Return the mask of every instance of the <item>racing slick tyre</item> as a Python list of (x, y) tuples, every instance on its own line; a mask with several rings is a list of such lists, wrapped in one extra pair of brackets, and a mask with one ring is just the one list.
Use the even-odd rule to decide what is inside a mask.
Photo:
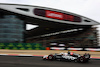
[(54, 60), (54, 56), (53, 55), (49, 55), (48, 58), (48, 60)]
[(79, 60), (79, 62), (83, 63), (84, 62), (84, 58), (82, 57), (80, 57)]

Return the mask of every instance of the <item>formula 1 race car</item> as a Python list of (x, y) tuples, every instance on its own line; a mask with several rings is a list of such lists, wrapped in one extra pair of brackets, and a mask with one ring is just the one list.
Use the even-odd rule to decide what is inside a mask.
[(80, 54), (72, 53), (74, 52), (69, 52), (67, 53), (63, 53), (55, 54), (57, 53), (48, 55), (43, 56), (43, 60), (54, 60), (67, 61), (71, 61), (84, 63), (82, 62), (88, 62), (90, 59), (90, 54), (85, 53), (82, 57)]

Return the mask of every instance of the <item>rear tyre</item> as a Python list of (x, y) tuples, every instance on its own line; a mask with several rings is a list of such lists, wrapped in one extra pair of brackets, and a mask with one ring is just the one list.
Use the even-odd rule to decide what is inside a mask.
[(82, 57), (80, 57), (79, 60), (82, 64), (84, 62), (84, 58)]

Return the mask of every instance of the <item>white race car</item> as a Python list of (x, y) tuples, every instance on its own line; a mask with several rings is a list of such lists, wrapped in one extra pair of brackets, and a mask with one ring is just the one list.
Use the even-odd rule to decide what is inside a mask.
[(90, 54), (85, 53), (82, 57), (81, 55), (71, 52), (67, 52), (69, 53), (63, 53), (55, 54), (57, 53), (48, 55), (43, 56), (43, 60), (57, 60), (64, 61), (68, 61), (81, 62), (88, 62), (90, 58)]

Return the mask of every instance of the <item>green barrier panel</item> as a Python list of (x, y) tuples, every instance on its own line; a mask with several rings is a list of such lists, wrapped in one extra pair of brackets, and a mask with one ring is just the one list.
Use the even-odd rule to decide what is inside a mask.
[(0, 49), (3, 49), (5, 47), (4, 43), (0, 43)]
[(0, 49), (7, 49), (20, 50), (45, 50), (45, 47), (42, 47), (42, 44), (36, 43), (0, 43)]
[(11, 49), (9, 47), (5, 47), (4, 49)]
[(29, 48), (30, 47), (32, 47), (32, 45), (33, 44), (27, 43), (25, 46)]
[(18, 48), (16, 47), (11, 48), (14, 50), (18, 50)]
[(21, 47), (20, 50), (25, 50), (25, 48), (23, 47)]
[(18, 43), (17, 47), (22, 47), (24, 46), (20, 43)]
[(32, 50), (32, 48), (27, 48), (27, 50)]
[(11, 43), (7, 46), (10, 47), (14, 47), (14, 45), (15, 44)]
[(34, 47), (38, 48), (42, 46), (40, 44), (36, 44), (35, 43)]
[(40, 48), (35, 48), (35, 50), (40, 50)]
[(0, 43), (0, 47), (1, 47), (5, 46), (4, 43)]

